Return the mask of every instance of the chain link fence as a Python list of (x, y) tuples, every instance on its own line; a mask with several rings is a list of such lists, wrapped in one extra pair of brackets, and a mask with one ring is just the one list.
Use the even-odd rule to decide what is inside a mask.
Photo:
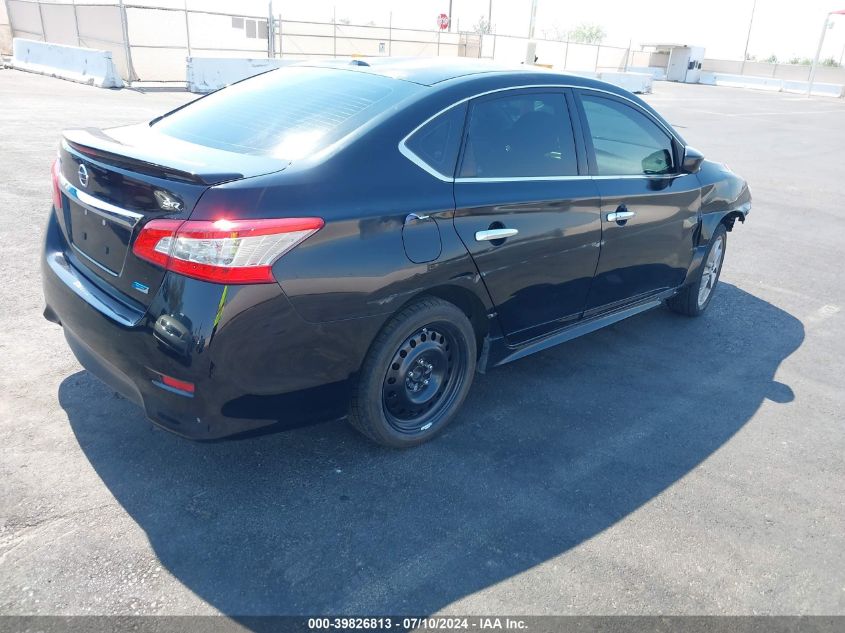
[(191, 56), (242, 57), (267, 57), (270, 50), (269, 17), (117, 2), (112, 3), (75, 1), (67, 3), (26, 0), (5, 0), (12, 36), (55, 43), (110, 51), (115, 64), (123, 79), (129, 82), (185, 82), (185, 58)]
[[(184, 83), (186, 56), (301, 59), (361, 56), (427, 57), (432, 56), (487, 58), (516, 63), (524, 61), (529, 39), (502, 35), (403, 28), (392, 24), (392, 17), (386, 25), (310, 21), (287, 19), (282, 15), (254, 15), (213, 11), (196, 8), (134, 4), (118, 1), (75, 0), (60, 2), (45, 0), (5, 0), (13, 36), (48, 42), (110, 51), (121, 77), (128, 82)], [(562, 69), (582, 71), (623, 70), (631, 53), (627, 48), (535, 39), (538, 63)]]

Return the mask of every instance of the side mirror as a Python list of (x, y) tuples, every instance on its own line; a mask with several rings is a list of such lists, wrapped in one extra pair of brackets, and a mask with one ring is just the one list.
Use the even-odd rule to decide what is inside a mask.
[(690, 173), (690, 174), (698, 172), (704, 159), (704, 155), (697, 150), (689, 146), (685, 146), (681, 171), (685, 173)]

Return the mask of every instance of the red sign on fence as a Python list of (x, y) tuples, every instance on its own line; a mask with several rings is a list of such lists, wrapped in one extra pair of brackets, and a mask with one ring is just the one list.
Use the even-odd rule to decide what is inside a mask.
[(440, 30), (446, 30), (449, 26), (450, 20), (448, 15), (444, 13), (438, 14), (437, 23)]

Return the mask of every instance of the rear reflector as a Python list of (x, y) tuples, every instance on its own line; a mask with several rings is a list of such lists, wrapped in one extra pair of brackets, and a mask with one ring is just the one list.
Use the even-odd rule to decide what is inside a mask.
[(136, 256), (177, 273), (202, 280), (227, 284), (270, 283), (275, 281), (272, 272), (272, 264), (285, 253), (323, 227), (324, 223), (321, 218), (282, 218), (280, 219), (196, 221), (152, 220), (145, 225), (133, 244), (133, 251)]
[(59, 179), (61, 165), (58, 157), (51, 166), (52, 186), (53, 205), (57, 211), (62, 210), (62, 196), (60, 186), (60, 177)]
[(161, 373), (161, 380), (162, 384), (174, 389), (187, 393), (193, 394), (195, 390), (195, 385), (190, 382), (180, 380)]

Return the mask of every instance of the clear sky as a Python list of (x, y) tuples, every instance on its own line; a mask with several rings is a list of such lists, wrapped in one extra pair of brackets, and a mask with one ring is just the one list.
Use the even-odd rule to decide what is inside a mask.
[[(565, 31), (582, 22), (600, 24), (608, 34), (605, 43), (626, 46), (630, 40), (636, 48), (641, 43), (679, 43), (705, 46), (707, 58), (742, 59), (753, 0), (722, 0), (643, 2), (632, 0), (538, 0), (535, 36), (554, 29)], [(845, 8), (845, 0), (758, 0), (748, 52), (762, 59), (774, 54), (783, 62), (794, 56), (813, 58), (826, 12)], [(333, 13), (354, 23), (374, 22), (385, 26), (392, 11), (394, 25), (416, 28), (435, 28), (437, 14), (448, 12), (449, 0), (274, 0), (274, 11), (292, 19), (331, 20)], [(527, 36), (531, 0), (492, 0), (492, 22), (497, 33)], [(466, 30), (483, 15), (487, 15), (490, 0), (452, 0), (453, 23)], [(833, 18), (834, 27), (828, 31), (822, 57), (834, 57), (838, 62), (845, 46), (845, 16)], [(266, 11), (266, 2), (256, 0), (255, 4)]]

